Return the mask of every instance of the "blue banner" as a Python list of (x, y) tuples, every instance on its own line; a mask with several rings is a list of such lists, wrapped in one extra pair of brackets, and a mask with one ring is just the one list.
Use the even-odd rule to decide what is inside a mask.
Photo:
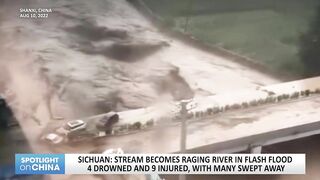
[(15, 157), (15, 173), (18, 174), (64, 174), (65, 172), (65, 155), (63, 154), (16, 154)]

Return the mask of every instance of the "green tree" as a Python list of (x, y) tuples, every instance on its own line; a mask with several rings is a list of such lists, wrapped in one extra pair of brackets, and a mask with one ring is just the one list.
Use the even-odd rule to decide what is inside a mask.
[(316, 16), (312, 23), (310, 25), (310, 29), (305, 33), (301, 35), (300, 40), (300, 50), (299, 55), (301, 60), (305, 66), (305, 76), (309, 77), (310, 76), (315, 76), (320, 75), (320, 7), (319, 5), (316, 12)]
[(7, 106), (6, 101), (4, 99), (0, 97), (0, 129), (3, 128), (7, 128), (8, 126), (9, 121), (12, 117), (12, 113), (13, 114), (11, 109)]

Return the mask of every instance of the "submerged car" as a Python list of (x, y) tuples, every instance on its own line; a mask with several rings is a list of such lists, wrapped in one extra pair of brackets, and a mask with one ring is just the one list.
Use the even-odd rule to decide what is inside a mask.
[(67, 122), (64, 126), (58, 129), (57, 128), (57, 133), (65, 135), (67, 135), (71, 132), (79, 131), (81, 130), (85, 130), (87, 125), (87, 123), (82, 120), (75, 120)]
[(42, 138), (44, 141), (50, 144), (59, 144), (63, 142), (63, 137), (58, 135), (59, 134), (51, 133), (49, 134), (48, 134)]
[(98, 124), (102, 126), (108, 127), (118, 122), (119, 122), (119, 115), (117, 113), (113, 112), (110, 112), (106, 114), (100, 119), (99, 118)]
[(114, 123), (115, 124), (119, 122), (119, 115), (117, 113), (113, 112), (109, 112), (100, 119), (98, 121), (96, 125), (99, 130), (104, 131), (108, 134), (110, 134), (112, 131)]

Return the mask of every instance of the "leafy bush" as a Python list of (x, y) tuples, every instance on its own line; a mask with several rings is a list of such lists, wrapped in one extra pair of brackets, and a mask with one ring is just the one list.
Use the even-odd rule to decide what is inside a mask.
[(305, 90), (305, 95), (308, 96), (310, 95), (310, 90)]
[(241, 105), (239, 104), (234, 104), (229, 108), (235, 110), (237, 109), (240, 109), (241, 107)]
[(260, 99), (257, 101), (258, 105), (261, 105), (265, 103), (265, 100), (264, 99)]
[(220, 108), (218, 107), (214, 107), (213, 110), (213, 114), (216, 114), (220, 112)]
[(251, 105), (249, 106), (257, 106), (258, 105), (257, 100), (253, 100), (252, 101), (251, 100), (249, 104)]
[(139, 130), (143, 127), (142, 126), (141, 122), (136, 122), (130, 126), (129, 129), (134, 130)]
[(283, 99), (289, 99), (290, 97), (290, 95), (289, 94), (285, 94), (281, 96), (283, 96)]
[(299, 92), (296, 92), (292, 94), (290, 98), (293, 99), (299, 98)]
[(146, 126), (149, 127), (154, 126), (154, 124), (155, 124), (153, 119), (150, 120), (146, 122)]
[(213, 113), (213, 108), (208, 108), (207, 110), (207, 114), (210, 115), (214, 114)]
[(249, 106), (250, 105), (246, 102), (244, 102), (240, 105), (244, 108), (248, 108)]

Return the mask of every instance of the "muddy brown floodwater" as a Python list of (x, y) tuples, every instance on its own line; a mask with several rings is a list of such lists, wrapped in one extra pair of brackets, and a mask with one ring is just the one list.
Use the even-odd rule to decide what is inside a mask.
[[(248, 67), (238, 64), (220, 56), (206, 52), (167, 36), (158, 31), (153, 25), (125, 0), (113, 1), (92, 0), (90, 3), (84, 0), (72, 1), (63, 0), (59, 1), (51, 1), (47, 0), (41, 1), (34, 0), (24, 1), (3, 1), (3, 14), (1, 30), (6, 37), (4, 47), (15, 51), (14, 54), (28, 54), (33, 64), (45, 70), (44, 76), (46, 76), (55, 92), (59, 94), (60, 99), (68, 102), (72, 107), (75, 116), (86, 116), (106, 112), (110, 110), (122, 110), (138, 108), (149, 106), (165, 99), (168, 101), (186, 99), (193, 97), (212, 95), (223, 92), (229, 92), (241, 88), (251, 88), (279, 82), (280, 81)], [(30, 19), (18, 18), (19, 8), (36, 8), (43, 7), (54, 9), (47, 19)]]

